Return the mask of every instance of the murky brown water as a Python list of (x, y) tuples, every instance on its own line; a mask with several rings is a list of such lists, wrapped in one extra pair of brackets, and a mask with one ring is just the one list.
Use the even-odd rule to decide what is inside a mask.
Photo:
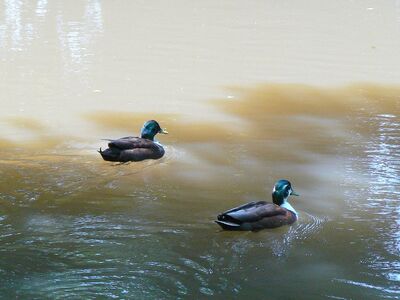
[[(77, 148), (70, 145), (71, 138), (43, 138), (27, 143), (2, 142), (1, 159), (1, 237), (2, 249), (1, 270), (3, 295), (27, 297), (78, 295), (82, 297), (101, 295), (120, 297), (163, 297), (221, 295), (262, 297), (267, 291), (272, 298), (293, 295), (305, 286), (312, 297), (374, 298), (399, 296), (399, 190), (400, 88), (358, 85), (339, 89), (324, 89), (298, 85), (268, 85), (250, 89), (237, 89), (235, 100), (214, 101), (221, 110), (235, 117), (235, 122), (228, 118), (216, 123), (191, 123), (167, 114), (156, 116), (170, 130), (170, 135), (162, 138), (168, 152), (162, 160), (123, 165), (104, 163), (96, 153), (93, 140), (81, 141)], [(223, 232), (212, 222), (218, 212), (252, 199), (268, 199), (274, 181), (282, 177), (290, 179), (302, 196), (292, 202), (301, 214), (300, 220), (294, 226), (254, 233)], [(111, 134), (115, 129), (130, 132), (131, 123), (140, 126), (146, 115), (99, 112), (84, 117), (102, 132)], [(23, 119), (11, 121), (16, 126), (22, 125)], [(39, 124), (33, 128), (43, 134)], [(26, 124), (35, 123), (29, 118)]]
[[(230, 2), (223, 7), (208, 3), (198, 6), (181, 3), (174, 8), (125, 2), (80, 1), (75, 7), (60, 1), (3, 1), (3, 14), (0, 18), (0, 45), (3, 66), (0, 123), (0, 298), (40, 299), (45, 298), (111, 298), (130, 299), (179, 298), (320, 299), (375, 299), (400, 297), (400, 87), (387, 84), (399, 80), (398, 56), (386, 55), (400, 44), (396, 38), (386, 39), (378, 31), (371, 53), (360, 52), (359, 61), (340, 61), (345, 55), (329, 51), (311, 62), (305, 52), (287, 52), (287, 61), (280, 58), (279, 45), (267, 50), (276, 60), (266, 59), (260, 50), (269, 45), (257, 38), (266, 33), (273, 34), (280, 23), (282, 36), (272, 35), (275, 45), (289, 37), (289, 49), (300, 42), (293, 30), (323, 37), (324, 29), (340, 30), (341, 26), (350, 26), (336, 41), (349, 42), (356, 32), (363, 33), (382, 24), (378, 16), (386, 15), (392, 33), (399, 32), (398, 3), (383, 4), (342, 1), (342, 10), (354, 15), (336, 28), (330, 19), (314, 32), (307, 27), (310, 11), (320, 18), (331, 15), (325, 10), (306, 11), (289, 3), (266, 2), (256, 9)], [(301, 196), (291, 201), (301, 217), (293, 226), (257, 232), (222, 232), (213, 221), (219, 212), (250, 200), (269, 199), (274, 182), (281, 177), (289, 179)], [(105, 143), (100, 138), (118, 137), (137, 133), (143, 121), (156, 118), (171, 134), (159, 138), (166, 147), (166, 156), (160, 160), (118, 165), (102, 161), (96, 150)], [(385, 84), (342, 84), (337, 87), (318, 87), (314, 84), (343, 81), (374, 80), (381, 77)], [(230, 43), (242, 41), (243, 34), (248, 37), (241, 50), (227, 51), (221, 38)], [(309, 84), (255, 84), (261, 81), (289, 81)], [(362, 47), (375, 40), (361, 37), (354, 47)], [(330, 69), (337, 77), (330, 77), (327, 70), (333, 56), (339, 63)], [(364, 27), (355, 29), (348, 24), (356, 17)], [(324, 49), (307, 39), (306, 48)], [(283, 12), (290, 12), (291, 17), (279, 19)], [(346, 43), (342, 51), (353, 49)], [(339, 72), (352, 69), (351, 75)]]

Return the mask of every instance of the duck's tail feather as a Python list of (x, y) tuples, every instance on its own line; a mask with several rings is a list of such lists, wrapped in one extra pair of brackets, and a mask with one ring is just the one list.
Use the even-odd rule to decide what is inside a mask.
[(112, 150), (113, 149), (107, 148), (109, 149), (102, 150), (101, 147), (98, 151), (104, 160), (109, 161), (119, 161), (119, 157), (120, 153)]
[(222, 229), (227, 230), (240, 230), (240, 224), (233, 223), (228, 221), (225, 221), (215, 220), (216, 223), (222, 227)]

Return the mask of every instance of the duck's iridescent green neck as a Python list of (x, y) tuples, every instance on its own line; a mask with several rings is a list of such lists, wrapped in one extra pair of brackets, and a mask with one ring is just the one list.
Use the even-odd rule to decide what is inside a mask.
[(147, 139), (153, 141), (154, 139), (155, 134), (151, 133), (153, 132), (143, 131), (142, 129), (141, 134), (141, 138)]
[(293, 212), (297, 217), (297, 213), (287, 200), (288, 200), (289, 196), (292, 195), (299, 196), (293, 190), (289, 181), (285, 179), (280, 179), (282, 180), (277, 181), (273, 189), (272, 195), (273, 203)]
[(278, 181), (277, 181), (275, 185), (274, 186), (272, 196), (273, 202), (277, 205), (282, 205), (293, 192), (292, 187), (291, 189), (291, 184), (288, 180), (282, 179)]
[(284, 203), (285, 199), (282, 193), (277, 192), (279, 191), (275, 191), (272, 193), (272, 197), (273, 203), (280, 206), (281, 205)]
[(153, 141), (156, 134), (160, 132), (161, 129), (159, 125), (156, 121), (152, 120), (148, 121), (143, 125), (143, 126), (141, 130), (141, 138), (144, 138)]

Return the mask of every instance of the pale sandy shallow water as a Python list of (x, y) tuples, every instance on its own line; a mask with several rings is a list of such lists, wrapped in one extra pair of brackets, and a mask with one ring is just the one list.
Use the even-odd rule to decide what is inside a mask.
[[(0, 19), (1, 80), (0, 149), (0, 295), (5, 298), (39, 299), (82, 298), (152, 299), (157, 298), (215, 298), (290, 299), (371, 299), (400, 297), (400, 238), (399, 234), (400, 138), (400, 72), (399, 41), (400, 15), (398, 1), (378, 2), (344, 1), (322, 4), (316, 1), (245, 3), (237, 2), (192, 4), (178, 1), (175, 5), (94, 1), (75, 2), (3, 1)], [(269, 198), (273, 183), (280, 178), (289, 178), (301, 196), (292, 202), (302, 217), (294, 226), (252, 233), (223, 232), (212, 222), (219, 212), (246, 201)], [(160, 160), (117, 166), (100, 160), (96, 150), (105, 143), (99, 139), (137, 133), (144, 120), (156, 118), (171, 134), (159, 138), (166, 147), (166, 156)]]

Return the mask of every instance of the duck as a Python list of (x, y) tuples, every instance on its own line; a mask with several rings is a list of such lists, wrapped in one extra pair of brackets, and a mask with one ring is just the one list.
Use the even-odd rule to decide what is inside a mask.
[(119, 162), (124, 163), (132, 161), (141, 161), (147, 159), (159, 159), (164, 156), (165, 151), (162, 145), (154, 139), (155, 135), (159, 133), (162, 134), (168, 134), (167, 129), (162, 129), (157, 121), (153, 120), (150, 120), (145, 122), (141, 130), (140, 137), (134, 137), (130, 136), (117, 139), (104, 139), (109, 141), (107, 149), (103, 150), (101, 147), (98, 151), (104, 160), (107, 161)]
[(276, 182), (272, 191), (272, 203), (264, 201), (253, 201), (226, 211), (218, 215), (215, 222), (225, 230), (238, 231), (256, 231), (267, 228), (275, 228), (280, 226), (293, 224), (298, 218), (298, 214), (294, 208), (289, 204), (288, 199), (290, 195), (299, 196), (299, 194), (295, 193), (290, 182), (284, 178)]

